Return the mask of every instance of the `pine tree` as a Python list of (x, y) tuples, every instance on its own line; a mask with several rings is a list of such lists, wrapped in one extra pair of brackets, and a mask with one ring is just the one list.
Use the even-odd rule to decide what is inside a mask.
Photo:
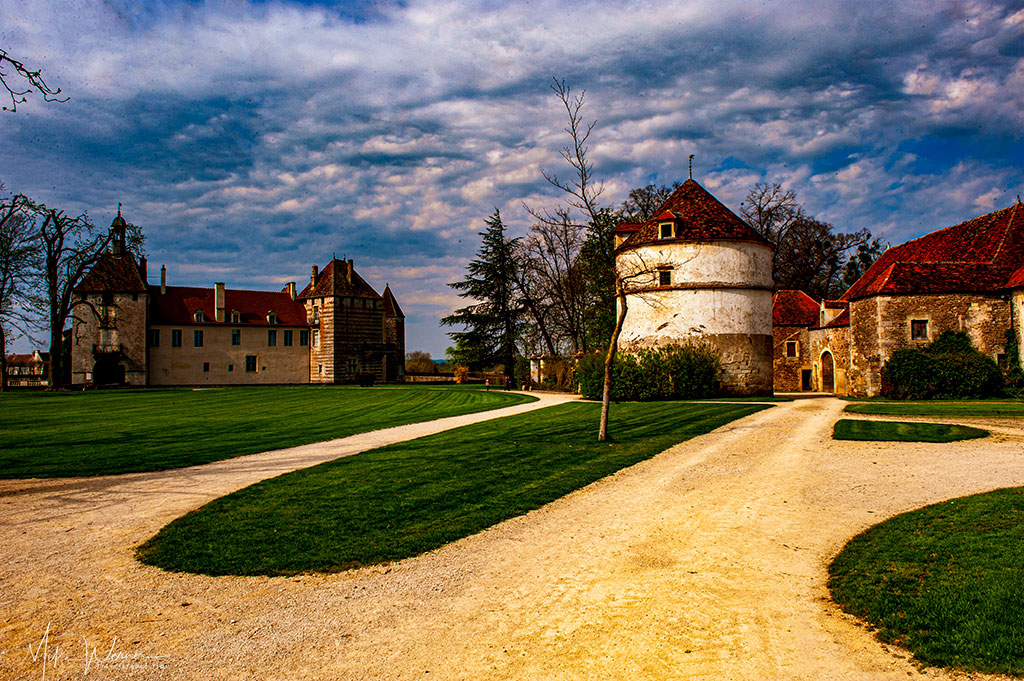
[(465, 330), (448, 333), (455, 341), (456, 361), (470, 365), (474, 370), (503, 363), (506, 379), (511, 381), (517, 352), (516, 343), (520, 330), (523, 307), (514, 285), (517, 268), (516, 250), (518, 239), (507, 239), (498, 208), (493, 215), (485, 221), (487, 228), (480, 234), (482, 241), (476, 258), (467, 265), (467, 273), (463, 280), (447, 284), (459, 292), (459, 296), (479, 302), (457, 310), (440, 321), (446, 326), (463, 326)]

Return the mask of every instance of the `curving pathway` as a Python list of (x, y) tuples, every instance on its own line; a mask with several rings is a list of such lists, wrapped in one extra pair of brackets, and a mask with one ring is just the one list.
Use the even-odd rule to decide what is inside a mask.
[(169, 573), (133, 562), (131, 550), (171, 519), (215, 497), (276, 474), (371, 447), (562, 400), (544, 395), (539, 403), (382, 431), (326, 443), (159, 473), (53, 481), (0, 481), (0, 678), (84, 678), (115, 679), (847, 679), (965, 678), (935, 670), (920, 670), (828, 604), (824, 582), (827, 561), (850, 537), (881, 519), (937, 500), (1024, 482), (1024, 428), (1010, 421), (993, 438), (943, 445), (832, 442), (829, 432), (845, 403), (830, 398), (783, 403), (683, 444), (528, 514), (412, 560), (350, 572), (285, 578), (215, 578)]

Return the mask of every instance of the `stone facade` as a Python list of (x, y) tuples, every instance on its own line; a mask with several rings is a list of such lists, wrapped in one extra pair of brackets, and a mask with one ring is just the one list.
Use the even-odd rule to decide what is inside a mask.
[(772, 388), (772, 247), (692, 179), (684, 183), (644, 224), (622, 224), (616, 234), (617, 247), (616, 268), (626, 287), (627, 311), (620, 340), (621, 350), (694, 342), (705, 343), (717, 350), (722, 361), (722, 386), (728, 394), (745, 395), (771, 394)]

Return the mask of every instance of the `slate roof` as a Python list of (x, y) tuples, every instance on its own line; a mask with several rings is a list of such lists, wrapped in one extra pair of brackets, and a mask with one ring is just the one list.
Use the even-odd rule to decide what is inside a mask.
[(792, 326), (811, 327), (818, 324), (820, 309), (819, 303), (802, 291), (796, 290), (780, 290), (773, 295), (772, 304), (773, 326)]
[(967, 293), (996, 293), (1014, 285), (1018, 277), (1024, 285), (1024, 274), (1017, 275), (1024, 264), (1024, 205), (1018, 204), (937, 231), (887, 250), (840, 299), (850, 301), (874, 295), (885, 295), (962, 292)]
[(394, 317), (404, 318), (405, 316), (400, 307), (397, 300), (390, 288), (389, 284), (387, 284), (382, 295), (383, 301), (383, 308), (387, 316)]
[(316, 286), (309, 284), (299, 293), (298, 298), (329, 297), (339, 296), (371, 298), (382, 298), (367, 282), (361, 278), (353, 268), (351, 284), (347, 279), (346, 274), (347, 261), (332, 259), (318, 274)]
[(88, 272), (75, 291), (84, 292), (146, 292), (146, 287), (145, 277), (134, 257), (130, 253), (116, 258), (111, 252), (105, 252), (94, 267)]
[[(217, 322), (215, 316), (213, 288), (166, 286), (166, 293), (161, 294), (159, 286), (150, 286), (153, 313), (152, 324), (209, 325), (257, 325), (268, 326), (267, 315), (272, 310), (278, 317), (278, 326), (309, 326), (304, 305), (297, 300), (292, 300), (287, 290), (279, 292), (229, 289), (225, 290), (225, 322)], [(195, 322), (193, 315), (198, 310), (202, 310), (205, 322)], [(233, 310), (240, 311), (240, 324), (231, 322)]]
[[(653, 216), (647, 220), (623, 242), (619, 249), (625, 249), (659, 241), (747, 241), (771, 246), (770, 242), (756, 232), (694, 180), (688, 179), (654, 212)], [(658, 222), (676, 221), (679, 236), (669, 239), (659, 239)]]

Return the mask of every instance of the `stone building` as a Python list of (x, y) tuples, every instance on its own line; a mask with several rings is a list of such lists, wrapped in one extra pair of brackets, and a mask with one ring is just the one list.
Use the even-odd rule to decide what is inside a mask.
[[(838, 301), (821, 301), (818, 323), (807, 327), (807, 351), (812, 373), (812, 390), (869, 397), (880, 392), (882, 367), (895, 350), (921, 347), (948, 330), (966, 332), (975, 348), (1005, 366), (1007, 330), (1014, 328), (1019, 350), (1024, 336), (1024, 209), (1020, 201), (1014, 205), (926, 235), (887, 250)], [(776, 389), (790, 389), (788, 382), (783, 388), (777, 380)]]
[(693, 180), (688, 178), (643, 224), (620, 224), (616, 234), (616, 267), (626, 286), (627, 311), (619, 346), (626, 352), (636, 348), (700, 341), (712, 346), (721, 354), (724, 390), (737, 395), (771, 394), (773, 386), (772, 283), (772, 245)]
[(773, 359), (774, 391), (779, 392), (787, 392), (811, 390), (813, 376), (811, 356), (809, 349), (809, 329), (818, 325), (819, 317), (819, 303), (801, 291), (789, 290), (780, 290), (775, 293), (772, 299)]
[(401, 381), (404, 377), (404, 316), (389, 286), (382, 297), (355, 270), (353, 261), (330, 260), (321, 273), (314, 264), (310, 283), (299, 293), (293, 281), (279, 291), (228, 290), (223, 282), (208, 288), (167, 286), (165, 268), (161, 268), (160, 285), (148, 285), (146, 259), (137, 259), (125, 248), (125, 221), (119, 214), (111, 226), (111, 246), (75, 291), (79, 303), (71, 331), (72, 383), (82, 385), (194, 385), (341, 383), (355, 380), (358, 374), (371, 374), (379, 381)]
[(8, 387), (45, 387), (49, 385), (48, 375), (49, 365), (49, 353), (35, 350), (31, 353), (16, 353), (6, 355), (6, 361), (7, 383)]

